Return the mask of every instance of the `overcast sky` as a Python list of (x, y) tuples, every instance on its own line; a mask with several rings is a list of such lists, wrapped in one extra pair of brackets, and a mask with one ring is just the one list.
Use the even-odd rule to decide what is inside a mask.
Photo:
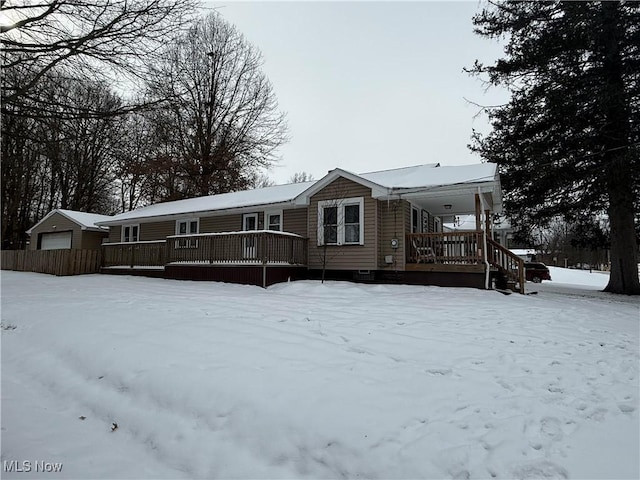
[(305, 171), (319, 178), (337, 166), (356, 173), (427, 163), (439, 162), (444, 165), (461, 165), (481, 162), (467, 148), (473, 128), (485, 132), (489, 129), (485, 116), (475, 117), (479, 108), (466, 102), (465, 98), (481, 104), (496, 104), (505, 100), (505, 93), (493, 89), (487, 92), (480, 81), (463, 72), (463, 67), (470, 67), (476, 59), (491, 61), (501, 56), (502, 47), (496, 42), (474, 35), (471, 17), (481, 9), (480, 2), (207, 2), (209, 8), (214, 7), (243, 33), (248, 40), (263, 52), (264, 70), (274, 87), (281, 109), (287, 113), (291, 141), (280, 149), (281, 161), (268, 174), (278, 183), (285, 183), (294, 172)]

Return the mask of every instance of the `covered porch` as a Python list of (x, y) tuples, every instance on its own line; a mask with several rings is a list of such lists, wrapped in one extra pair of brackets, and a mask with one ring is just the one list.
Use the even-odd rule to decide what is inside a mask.
[[(417, 227), (412, 214), (411, 231), (405, 234), (404, 257), (404, 268), (406, 272), (480, 274), (484, 276), (484, 288), (491, 288), (494, 278), (499, 287), (512, 289), (524, 293), (525, 276), (523, 260), (493, 239), (493, 214), (502, 212), (501, 190), (498, 182), (492, 181), (473, 186), (465, 185), (451, 185), (420, 190), (404, 194), (403, 198), (410, 201), (412, 205), (442, 219), (442, 225), (438, 231), (427, 231), (422, 224)], [(471, 220), (462, 227), (457, 220), (468, 216)]]

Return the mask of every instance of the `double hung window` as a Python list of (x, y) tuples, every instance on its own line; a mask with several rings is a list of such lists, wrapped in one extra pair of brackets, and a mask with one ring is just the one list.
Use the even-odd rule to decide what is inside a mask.
[[(185, 220), (180, 220), (176, 221), (176, 235), (193, 235), (199, 233), (199, 223), (198, 219), (189, 219)], [(178, 239), (176, 242), (176, 248), (197, 248), (197, 239), (191, 238), (186, 238), (184, 239)]]
[(364, 245), (364, 201), (363, 197), (350, 198), (322, 201), (318, 203), (318, 245)]
[(267, 230), (276, 231), (283, 231), (282, 224), (282, 211), (276, 211), (274, 212), (265, 212), (265, 226)]
[(121, 242), (139, 242), (139, 225), (123, 225), (122, 229)]

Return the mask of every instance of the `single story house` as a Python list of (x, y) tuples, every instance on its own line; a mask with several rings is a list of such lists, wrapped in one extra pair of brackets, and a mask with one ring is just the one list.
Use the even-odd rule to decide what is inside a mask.
[[(520, 259), (494, 241), (491, 235), (491, 214), (502, 212), (502, 194), (499, 175), (495, 163), (459, 166), (423, 165), (357, 174), (336, 167), (317, 181), (276, 186), (155, 204), (107, 218), (96, 223), (109, 229), (109, 242), (103, 246), (104, 271), (140, 271), (162, 269), (166, 278), (223, 280), (264, 285), (299, 277), (346, 279), (489, 288), (492, 275), (501, 274), (518, 284)], [(476, 223), (468, 231), (443, 232), (443, 224), (455, 216), (473, 214)]]
[(30, 237), (29, 250), (79, 249), (100, 250), (101, 244), (110, 236), (108, 227), (95, 225), (96, 223), (110, 219), (110, 216), (75, 211), (63, 209), (55, 209), (50, 212), (26, 232)]

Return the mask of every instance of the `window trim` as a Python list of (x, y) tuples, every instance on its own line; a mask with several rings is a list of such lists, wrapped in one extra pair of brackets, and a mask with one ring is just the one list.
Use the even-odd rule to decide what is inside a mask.
[(442, 228), (442, 221), (441, 217), (434, 216), (434, 232), (438, 233), (443, 231)]
[[(124, 243), (136, 243), (140, 241), (140, 233), (141, 231), (139, 222), (135, 224), (125, 224), (121, 225), (121, 242)], [(126, 228), (130, 228), (132, 229), (133, 227), (137, 227), (137, 240), (125, 240), (125, 230)], [(130, 236), (133, 237), (133, 235)]]
[[(184, 223), (186, 222), (189, 227), (190, 223), (195, 221), (197, 225), (197, 230), (196, 234), (200, 234), (199, 227), (199, 217), (194, 217), (196, 218), (177, 219), (175, 225), (175, 235), (182, 235), (179, 230), (179, 227), (180, 223)], [(184, 234), (185, 235), (193, 235), (189, 232)]]
[[(176, 220), (175, 227), (175, 235), (180, 236), (194, 235), (188, 231), (191, 223), (196, 222), (196, 231), (195, 235), (200, 234), (199, 225), (199, 220), (198, 216), (193, 218), (188, 218), (180, 219)], [(175, 248), (198, 248), (198, 239), (179, 239), (179, 238), (175, 240)], [(180, 223), (186, 223), (187, 227), (186, 229), (187, 233), (183, 234), (180, 233)]]
[[(318, 246), (324, 246), (324, 209), (328, 207), (337, 207), (337, 243), (327, 243), (326, 246), (364, 245), (364, 226), (365, 222), (364, 209), (364, 197), (352, 197), (348, 198), (318, 201), (318, 209), (317, 242)], [(345, 206), (359, 205), (359, 242), (345, 242)]]
[[(249, 232), (259, 230), (259, 212), (250, 212), (248, 213), (243, 213), (242, 216), (242, 224), (241, 226), (242, 230), (240, 231), (247, 231)], [(249, 218), (255, 218), (255, 229), (251, 230), (247, 230), (246, 227), (246, 219)]]
[(271, 230), (269, 227), (270, 223), (269, 220), (269, 216), (272, 215), (279, 215), (280, 217), (280, 229), (276, 231), (284, 232), (283, 217), (283, 210), (281, 209), (277, 209), (275, 210), (265, 210), (263, 214), (264, 216), (264, 229), (267, 230)]
[[(413, 204), (409, 204), (411, 205), (411, 218), (410, 233), (423, 233), (422, 228), (422, 209)], [(414, 218), (414, 211), (415, 213), (415, 219)]]

